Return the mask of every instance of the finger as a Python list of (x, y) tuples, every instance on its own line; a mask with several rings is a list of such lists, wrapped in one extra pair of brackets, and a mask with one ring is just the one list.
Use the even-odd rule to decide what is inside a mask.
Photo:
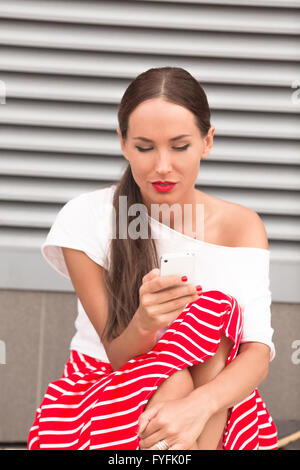
[(182, 446), (178, 444), (173, 444), (175, 445), (171, 445), (167, 450), (185, 450)]
[(156, 425), (154, 429), (154, 425), (153, 422), (149, 421), (146, 425), (143, 431), (139, 435), (138, 433), (140, 441), (143, 441), (144, 446), (145, 444), (144, 440), (148, 440), (146, 444), (149, 444), (149, 438), (152, 438), (153, 434), (157, 434), (157, 432), (161, 431), (161, 427), (160, 427)]
[(158, 442), (164, 438), (165, 433), (160, 429), (158, 430), (150, 435), (149, 434), (146, 438), (140, 439), (139, 444), (142, 448), (146, 448), (147, 449), (152, 447), (156, 449), (157, 451), (158, 447), (155, 447)]
[(142, 436), (147, 426), (150, 421), (150, 418), (149, 420), (146, 418), (141, 418), (139, 419), (139, 423), (138, 434), (141, 439), (142, 437)]
[(157, 413), (158, 411), (158, 407), (154, 406), (145, 411), (141, 414), (138, 420), (138, 424), (139, 428), (138, 430), (138, 434), (141, 438), (141, 434), (144, 433), (144, 432), (150, 421)]
[(161, 435), (162, 431), (161, 426), (160, 426), (154, 423), (155, 419), (151, 421), (150, 421), (144, 430), (144, 432), (139, 435), (139, 441), (143, 447), (150, 447), (150, 445), (154, 445), (159, 439)]
[(148, 282), (149, 280), (153, 279), (158, 276), (160, 275), (160, 270), (157, 268), (155, 268), (153, 269), (144, 275), (142, 279), (142, 283)]
[[(173, 450), (183, 450), (182, 446), (174, 444), (175, 445), (171, 445), (167, 439), (165, 439), (169, 446), (167, 449), (163, 449), (164, 451)], [(145, 446), (144, 450), (161, 450), (157, 445), (158, 442), (163, 439), (158, 439), (156, 443), (152, 446), (150, 448), (146, 448)]]
[(173, 287), (179, 287), (184, 286), (187, 284), (181, 280), (181, 275), (173, 275), (159, 276), (154, 278), (149, 281), (148, 291), (151, 293), (159, 292), (165, 290), (167, 290)]
[[(185, 304), (191, 302), (195, 300), (199, 297), (196, 292), (196, 287), (192, 285), (188, 285), (184, 286), (185, 285), (179, 287), (181, 287), (182, 288), (175, 287), (167, 289), (159, 294), (160, 295), (159, 302), (161, 304), (162, 304), (169, 301), (173, 301), (177, 299), (182, 298), (183, 302), (185, 299)], [(184, 308), (184, 303), (183, 306)]]
[(166, 321), (170, 318), (170, 322), (175, 320), (177, 317), (188, 305), (197, 300), (199, 296), (195, 294), (191, 294), (183, 296), (175, 297), (171, 297), (171, 299), (166, 300), (162, 302), (157, 303), (157, 314), (167, 314)]

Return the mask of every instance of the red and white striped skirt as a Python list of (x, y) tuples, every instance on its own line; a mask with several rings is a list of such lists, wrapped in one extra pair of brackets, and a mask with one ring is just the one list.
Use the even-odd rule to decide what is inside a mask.
[[(227, 359), (226, 366), (236, 357), (242, 333), (242, 311), (235, 298), (217, 290), (204, 291), (200, 298), (190, 303), (172, 323), (154, 347), (147, 353), (136, 357), (126, 362), (118, 371), (113, 371), (110, 363), (99, 360), (73, 350), (60, 379), (49, 384), (42, 403), (36, 411), (35, 420), (29, 432), (27, 447), (32, 450), (41, 449), (66, 449), (139, 450), (138, 420), (146, 405), (161, 383), (177, 371), (203, 362), (215, 354), (220, 343), (222, 332), (234, 343)], [(221, 450), (277, 450), (277, 429), (257, 389), (255, 389), (246, 399), (229, 409), (227, 422), (221, 441)]]

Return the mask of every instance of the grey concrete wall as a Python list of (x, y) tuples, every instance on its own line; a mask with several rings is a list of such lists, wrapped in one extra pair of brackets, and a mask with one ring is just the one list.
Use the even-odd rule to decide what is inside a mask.
[(270, 364), (269, 374), (263, 383), (259, 386), (259, 390), (273, 418), (278, 421), (286, 421), (293, 420), (300, 421), (300, 304), (272, 303), (272, 325), (274, 329), (273, 339), (276, 350), (276, 355), (274, 359)]
[(62, 375), (64, 363), (68, 360), (70, 340), (75, 332), (74, 322), (76, 317), (76, 296), (72, 293), (55, 293), (2, 290), (0, 294), (0, 339), (4, 340), (6, 348), (6, 364), (0, 364), (0, 442), (19, 442), (26, 441), (29, 429), (33, 422), (36, 409), (39, 405), (50, 381), (57, 380)]
[[(69, 344), (75, 331), (74, 324), (76, 316), (76, 298), (74, 293), (40, 292), (1, 290), (0, 295), (0, 340), (5, 341), (6, 357), (6, 364), (0, 364), (0, 442), (25, 442), (31, 425), (34, 419), (35, 410), (39, 405), (50, 381), (57, 380), (61, 375), (69, 354)], [(263, 399), (275, 421), (300, 420), (299, 392), (300, 388), (300, 355), (292, 346), (295, 341), (300, 339), (300, 305), (275, 303), (272, 307), (273, 328), (275, 329), (274, 338), (276, 349), (276, 357), (270, 365), (270, 374), (259, 388)]]

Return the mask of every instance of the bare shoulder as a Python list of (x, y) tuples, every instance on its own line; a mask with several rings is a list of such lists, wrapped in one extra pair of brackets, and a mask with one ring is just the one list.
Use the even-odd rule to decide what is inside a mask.
[(226, 223), (227, 229), (234, 246), (260, 248), (265, 249), (269, 249), (267, 233), (263, 222), (260, 216), (254, 211), (244, 206), (234, 203), (226, 203)]
[(247, 207), (237, 203), (222, 199), (213, 195), (198, 191), (200, 203), (204, 201), (207, 215), (205, 225), (206, 238), (208, 242), (215, 244), (234, 247), (243, 247), (269, 249), (267, 233), (263, 222), (260, 216), (254, 211)]

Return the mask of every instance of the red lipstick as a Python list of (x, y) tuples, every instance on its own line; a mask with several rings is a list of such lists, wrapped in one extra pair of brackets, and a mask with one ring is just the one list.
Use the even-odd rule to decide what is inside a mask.
[(173, 189), (176, 184), (176, 182), (166, 181), (154, 181), (156, 182), (152, 182), (152, 186), (159, 192), (168, 192), (172, 189)]

